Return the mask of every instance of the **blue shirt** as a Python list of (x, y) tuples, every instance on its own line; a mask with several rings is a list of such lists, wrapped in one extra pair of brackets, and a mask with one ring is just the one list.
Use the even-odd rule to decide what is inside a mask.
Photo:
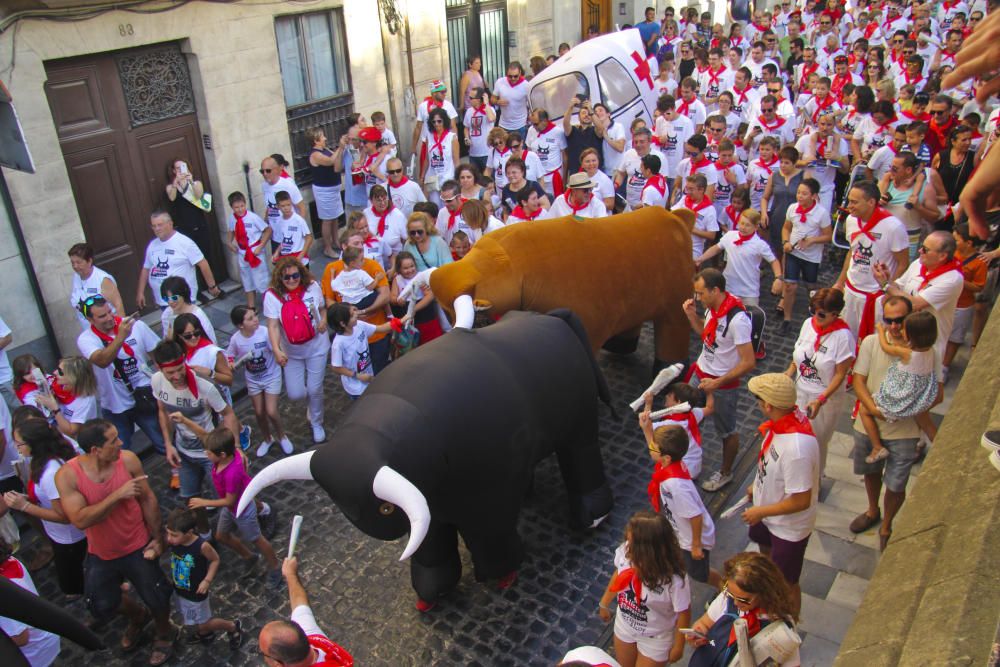
[(433, 267), (439, 267), (443, 265), (454, 261), (450, 249), (441, 237), (436, 235), (431, 237), (429, 249), (422, 253), (417, 246), (409, 241), (404, 244), (403, 250), (409, 252), (414, 256), (418, 272)]
[(644, 21), (636, 24), (636, 27), (640, 32), (641, 37), (648, 56), (650, 54), (655, 53), (655, 43), (651, 48), (649, 43), (653, 36), (659, 34), (660, 28), (660, 24), (655, 21)]
[(345, 150), (343, 156), (343, 165), (345, 201), (349, 205), (362, 208), (368, 205), (367, 187), (363, 178), (356, 184), (352, 175), (351, 170), (353, 163), (353, 156), (349, 150)]

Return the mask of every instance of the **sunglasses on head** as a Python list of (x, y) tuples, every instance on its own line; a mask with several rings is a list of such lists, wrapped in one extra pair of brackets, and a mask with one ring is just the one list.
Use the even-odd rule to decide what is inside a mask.
[(106, 299), (101, 295), (96, 295), (87, 298), (81, 301), (79, 306), (81, 311), (85, 317), (89, 317), (89, 310), (94, 306), (102, 306), (107, 304)]
[(299, 280), (301, 277), (301, 273), (296, 272), (294, 273), (286, 274), (282, 276), (282, 280), (286, 281), (293, 280)]

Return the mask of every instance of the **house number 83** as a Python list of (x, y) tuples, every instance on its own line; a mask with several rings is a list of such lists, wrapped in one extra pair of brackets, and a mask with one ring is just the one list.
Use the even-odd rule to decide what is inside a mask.
[(132, 24), (128, 23), (124, 24), (118, 24), (119, 35), (123, 37), (127, 36), (131, 36), (134, 34), (134, 30)]

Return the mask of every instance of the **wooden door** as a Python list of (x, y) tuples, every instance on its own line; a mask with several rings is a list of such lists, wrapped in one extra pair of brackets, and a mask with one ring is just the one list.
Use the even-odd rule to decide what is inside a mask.
[(611, 0), (581, 0), (581, 39), (586, 39), (589, 27), (592, 26), (597, 26), (600, 34), (611, 32), (612, 28), (612, 15)]
[[(145, 249), (152, 236), (148, 218), (153, 210), (165, 207), (166, 166), (174, 156), (188, 160), (191, 170), (210, 190), (187, 66), (177, 44), (167, 44), (139, 49), (47, 62), (45, 87), (86, 240), (95, 250), (95, 264), (115, 276), (128, 311), (133, 310), (136, 287)], [(208, 216), (213, 244), (206, 254), (218, 280), (226, 276), (214, 215)]]

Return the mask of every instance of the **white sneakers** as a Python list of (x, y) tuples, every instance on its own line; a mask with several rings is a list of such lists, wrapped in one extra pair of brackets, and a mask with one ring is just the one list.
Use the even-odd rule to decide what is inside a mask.
[[(268, 455), (270, 448), (276, 443), (272, 440), (261, 442), (257, 449), (256, 453), (258, 457), (262, 457)], [(278, 444), (285, 455), (289, 455), (293, 453), (294, 448), (293, 445), (287, 436), (283, 436)]]
[(289, 455), (293, 453), (293, 445), (286, 435), (280, 439), (280, 446), (284, 454)]
[(312, 424), (313, 440), (315, 444), (319, 444), (325, 442), (327, 438), (325, 430), (322, 425)]

